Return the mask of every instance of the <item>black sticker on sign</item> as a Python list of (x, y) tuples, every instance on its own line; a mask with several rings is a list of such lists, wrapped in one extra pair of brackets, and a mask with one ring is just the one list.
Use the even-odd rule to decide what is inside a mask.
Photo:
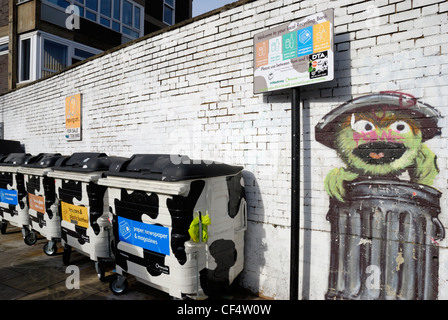
[(328, 76), (328, 51), (322, 51), (324, 52), (320, 52), (309, 55), (309, 71), (310, 79), (312, 79), (321, 77)]

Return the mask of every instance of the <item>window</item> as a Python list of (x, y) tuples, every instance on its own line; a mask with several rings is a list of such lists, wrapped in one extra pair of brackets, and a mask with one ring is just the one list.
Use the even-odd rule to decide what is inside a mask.
[(0, 55), (3, 54), (7, 53), (9, 49), (9, 44), (7, 43), (5, 44), (1, 44), (0, 47)]
[(100, 24), (109, 28), (110, 28), (110, 20), (103, 17), (100, 17)]
[(135, 6), (134, 9), (134, 18), (133, 27), (137, 29), (139, 28), (140, 20), (140, 8)]
[(20, 42), (20, 81), (26, 81), (30, 80), (30, 76), (31, 54), (30, 56), (31, 50), (31, 39), (25, 39)]
[(86, 15), (85, 16), (86, 18), (95, 22), (96, 22), (97, 18), (97, 15), (93, 13), (90, 11), (86, 11)]
[(114, 21), (112, 21), (112, 29), (118, 32), (120, 32), (120, 24)]
[[(42, 0), (44, 4), (49, 4), (53, 7), (65, 12), (66, 7), (71, 4), (76, 5), (79, 9), (80, 16), (95, 22), (113, 30), (121, 33), (133, 39), (143, 36), (143, 26), (144, 8), (131, 0)], [(174, 0), (165, 0), (166, 9), (165, 14), (170, 25), (174, 23)]]
[(100, 0), (100, 13), (105, 16), (110, 18), (111, 16), (111, 0)]
[(113, 18), (117, 20), (120, 20), (120, 0), (114, 0), (113, 3)]
[(138, 33), (129, 28), (123, 26), (122, 29), (122, 33), (123, 33), (132, 37), (133, 38), (138, 38)]
[(67, 1), (63, 0), (47, 0), (47, 1), (56, 5), (63, 8), (68, 8), (66, 7), (70, 5), (71, 4)]
[(109, 28), (110, 28), (110, 23), (112, 22), (110, 21), (111, 15), (111, 9), (112, 3), (111, 5), (111, 0), (100, 0), (100, 11), (101, 15), (100, 20), (100, 24), (101, 24)]
[(132, 5), (129, 1), (125, 0), (123, 0), (123, 18), (122, 20), (124, 24), (128, 26), (132, 26)]
[(7, 36), (5, 37), (0, 38), (0, 55), (3, 55), (8, 54), (9, 50), (9, 37)]
[(86, 59), (90, 57), (95, 55), (94, 53), (85, 51), (81, 49), (75, 48), (74, 52), (75, 56), (79, 57), (83, 59)]
[(19, 78), (19, 82), (33, 81), (64, 69), (72, 64), (90, 57), (103, 51), (96, 49), (81, 44), (40, 31), (35, 31), (28, 34), (19, 36), (19, 63), (18, 68)]
[(174, 14), (175, 10), (175, 0), (164, 0), (163, 13), (163, 22), (169, 25), (173, 25), (175, 22), (175, 18)]
[(98, 0), (86, 0), (86, 8), (91, 9), (91, 10), (96, 12), (97, 10), (98, 12)]
[(62, 70), (67, 67), (67, 63), (68, 47), (59, 43), (54, 42), (46, 39), (44, 39), (43, 56), (42, 73), (40, 74), (44, 77), (51, 74)]

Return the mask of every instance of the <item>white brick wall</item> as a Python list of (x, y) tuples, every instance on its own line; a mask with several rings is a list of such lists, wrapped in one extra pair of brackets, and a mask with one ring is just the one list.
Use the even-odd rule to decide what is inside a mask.
[[(332, 168), (344, 166), (335, 152), (318, 143), (314, 137), (314, 127), (321, 118), (333, 108), (354, 97), (383, 90), (394, 90), (406, 92), (436, 107), (444, 116), (448, 116), (448, 62), (447, 1), (421, 0), (377, 0), (373, 1), (325, 0), (242, 1), (241, 5), (144, 40), (93, 60), (44, 81), (38, 82), (0, 97), (5, 139), (20, 140), (29, 153), (99, 151), (114, 155), (129, 156), (135, 153), (183, 153), (195, 158), (217, 160), (245, 167), (246, 188), (249, 210), (248, 219), (246, 266), (240, 283), (260, 295), (287, 300), (289, 293), (290, 176), (290, 90), (261, 95), (253, 95), (252, 47), (254, 34), (278, 25), (331, 7), (335, 9), (335, 81), (302, 88), (302, 155), (302, 220), (300, 296), (304, 298), (322, 299), (327, 289), (329, 256), (329, 224), (325, 217), (328, 209), (328, 198), (323, 185), (325, 176)], [(66, 143), (64, 136), (64, 97), (82, 92), (83, 102), (83, 141)], [(440, 171), (434, 186), (443, 192), (441, 221), (448, 227), (447, 194), (448, 158), (446, 138), (448, 134), (445, 118), (441, 123), (443, 135), (426, 143), (437, 154)], [(448, 299), (448, 248), (446, 239), (440, 243), (440, 298)]]

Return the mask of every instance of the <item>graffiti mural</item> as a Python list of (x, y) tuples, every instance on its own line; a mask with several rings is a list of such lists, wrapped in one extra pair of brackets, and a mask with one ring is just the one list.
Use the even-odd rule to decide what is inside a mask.
[(441, 193), (432, 186), (435, 178), (439, 172), (436, 156), (424, 142), (440, 134), (438, 123), (440, 115), (436, 109), (408, 94), (397, 92), (380, 92), (351, 100), (328, 113), (315, 127), (316, 140), (337, 152), (345, 167), (332, 169), (325, 178), (325, 188), (330, 197), (330, 204), (327, 218), (331, 226), (331, 246), (328, 290), (326, 294), (326, 299), (438, 299), (438, 242), (444, 238), (444, 228), (439, 219)]

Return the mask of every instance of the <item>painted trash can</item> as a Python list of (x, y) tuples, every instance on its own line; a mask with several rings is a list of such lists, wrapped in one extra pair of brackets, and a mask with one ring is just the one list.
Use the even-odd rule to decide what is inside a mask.
[(29, 230), (29, 221), (27, 198), (27, 194), (25, 188), (23, 173), (17, 172), (21, 165), (26, 164), (31, 155), (27, 153), (12, 153), (2, 158), (0, 165), (0, 217), (1, 225), (0, 230), (3, 235), (6, 231), (8, 224), (21, 228), (25, 243), (31, 243), (35, 240)]
[(128, 289), (126, 274), (133, 275), (138, 281), (167, 293), (174, 298), (188, 297), (197, 299), (206, 298), (228, 287), (242, 270), (244, 262), (244, 233), (247, 223), (242, 167), (223, 164), (191, 160), (186, 156), (159, 154), (135, 154), (127, 161), (112, 167), (98, 183), (108, 187), (110, 209), (113, 215), (113, 229), (115, 238), (116, 268), (117, 275), (110, 283), (110, 290), (116, 294), (124, 294)]
[[(43, 249), (46, 254), (51, 256), (57, 254), (57, 243), (61, 237), (61, 217), (58, 209), (59, 203), (55, 193), (55, 182), (54, 178), (49, 177), (48, 173), (52, 171), (56, 161), (63, 156), (58, 153), (41, 153), (30, 158), (28, 162), (20, 167), (18, 171), (24, 175), (25, 189), (27, 193), (28, 205), (28, 211), (30, 222), (29, 226), (30, 232), (30, 238), (37, 239), (36, 232), (48, 240)], [(28, 244), (32, 244), (30, 241)]]
[(347, 183), (348, 201), (342, 202), (332, 199), (327, 217), (331, 225), (331, 248), (329, 280), (329, 288), (325, 299), (372, 300), (398, 299), (409, 300), (433, 300), (438, 298), (439, 242), (445, 235), (443, 226), (439, 219), (441, 192), (426, 185), (402, 181), (372, 180)]
[(119, 158), (106, 156), (108, 154), (91, 152), (92, 153), (75, 153), (70, 156), (62, 157), (56, 162), (52, 172), (47, 175), (55, 179), (55, 193), (59, 201), (59, 208), (61, 215), (61, 243), (64, 247), (63, 258), (64, 265), (69, 265), (72, 249), (89, 257), (94, 262), (100, 280), (104, 281), (106, 264), (114, 261), (114, 255), (112, 251), (112, 245), (113, 237), (106, 193), (107, 187), (96, 184), (112, 163)]

